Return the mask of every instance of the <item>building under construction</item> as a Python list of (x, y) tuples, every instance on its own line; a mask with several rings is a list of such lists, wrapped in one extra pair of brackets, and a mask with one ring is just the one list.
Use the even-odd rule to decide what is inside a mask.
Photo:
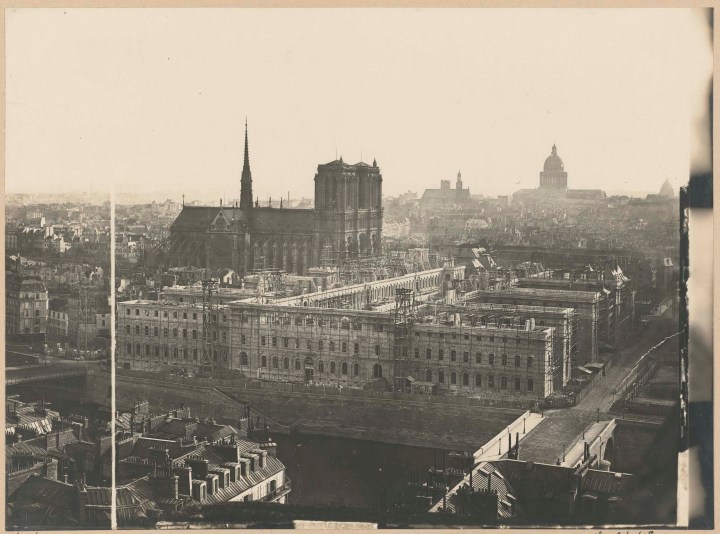
[(439, 299), (453, 291), (451, 282), (433, 271), (415, 283), (399, 279), (377, 282), (359, 294), (383, 299), (387, 290), (395, 293), (395, 308), (387, 311), (370, 311), (361, 305), (346, 309), (320, 307), (300, 302), (267, 304), (248, 299), (216, 304), (212, 291), (205, 290), (202, 302), (186, 303), (131, 301), (118, 303), (118, 361), (128, 367), (145, 369), (171, 367), (190, 372), (237, 370), (251, 378), (341, 387), (471, 395), (544, 398), (565, 381), (563, 362), (570, 360), (565, 351), (566, 336), (570, 336), (572, 310), (565, 310), (565, 333), (560, 337), (552, 326), (542, 325), (551, 315), (562, 316), (563, 311), (525, 308), (521, 313), (494, 314), (480, 307), (463, 309), (437, 308), (431, 304), (419, 306), (415, 300), (416, 288), (432, 283)]

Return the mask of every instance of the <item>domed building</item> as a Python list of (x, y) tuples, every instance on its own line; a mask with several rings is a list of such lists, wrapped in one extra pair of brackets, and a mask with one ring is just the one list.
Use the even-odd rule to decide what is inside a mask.
[(570, 200), (585, 201), (601, 201), (606, 198), (605, 192), (599, 189), (568, 189), (567, 174), (564, 167), (564, 163), (557, 152), (557, 148), (554, 144), (551, 150), (551, 154), (546, 159), (544, 163), (543, 169), (540, 173), (540, 184), (538, 189), (522, 189), (513, 194), (513, 198), (523, 201), (531, 201), (537, 198), (541, 198), (545, 199), (562, 197)]
[(551, 154), (545, 161), (543, 170), (540, 174), (540, 189), (567, 189), (567, 173), (564, 169), (564, 163), (557, 153), (557, 149), (555, 145), (553, 145)]
[(673, 188), (668, 179), (666, 179), (662, 186), (660, 190), (659, 195), (671, 199), (675, 197), (675, 193)]

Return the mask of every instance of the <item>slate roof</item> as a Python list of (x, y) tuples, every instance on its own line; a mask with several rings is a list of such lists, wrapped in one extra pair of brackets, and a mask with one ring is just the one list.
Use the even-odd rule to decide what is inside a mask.
[(142, 458), (149, 458), (150, 454), (150, 449), (157, 449), (168, 450), (170, 458), (176, 458), (194, 451), (196, 447), (183, 447), (176, 441), (162, 439), (147, 437), (140, 437), (134, 445), (130, 455)]
[(573, 468), (515, 460), (502, 460), (494, 463), (509, 482), (516, 492), (516, 496), (520, 499), (540, 499), (564, 497), (573, 489)]
[(220, 489), (215, 493), (211, 495), (208, 494), (205, 502), (210, 504), (229, 501), (231, 499), (257, 485), (262, 483), (274, 475), (282, 471), (286, 467), (276, 458), (267, 455), (265, 467), (261, 469), (257, 469), (253, 472), (249, 473), (246, 477), (242, 477), (224, 488)]
[(182, 210), (171, 226), (171, 230), (190, 231), (207, 230), (210, 224), (222, 209), (230, 220), (246, 222), (248, 218), (243, 209), (228, 206), (184, 206)]
[(19, 442), (6, 446), (6, 457), (9, 458), (18, 455), (27, 455), (29, 454), (35, 457), (45, 458), (48, 454), (47, 450), (38, 446), (23, 442)]
[(581, 489), (582, 493), (601, 494), (607, 496), (621, 496), (629, 493), (634, 489), (635, 483), (635, 479), (631, 474), (618, 473), (589, 469), (582, 483)]
[(25, 499), (55, 504), (59, 506), (70, 506), (75, 495), (75, 488), (70, 484), (36, 475), (32, 475), (22, 484), (18, 488), (12, 497), (15, 502)]
[[(490, 462), (483, 462), (473, 471), (472, 486), (475, 490), (482, 491), (488, 489), (488, 478), (490, 481), (490, 489), (498, 494), (498, 517), (503, 518), (508, 518), (512, 516), (507, 506), (502, 505), (501, 502), (509, 500), (508, 495), (512, 495), (511, 500), (515, 495), (514, 491), (510, 483), (504, 476), (497, 466)], [(446, 501), (447, 510), (455, 513), (458, 505), (458, 496), (454, 493)], [(516, 508), (516, 515), (520, 515), (522, 511)], [(469, 478), (465, 477), (465, 482), (469, 487)]]
[[(134, 488), (130, 485), (117, 487), (116, 496), (116, 507), (118, 523), (120, 526), (135, 525), (147, 518), (147, 511), (151, 509), (158, 509), (157, 505), (153, 500), (148, 499), (134, 491)], [(87, 497), (87, 506), (93, 508), (106, 509), (110, 514), (112, 494), (110, 487), (86, 487)]]

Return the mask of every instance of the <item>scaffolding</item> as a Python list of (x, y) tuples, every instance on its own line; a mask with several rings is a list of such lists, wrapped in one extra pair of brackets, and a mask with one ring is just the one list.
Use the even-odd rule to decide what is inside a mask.
[(396, 288), (395, 293), (394, 328), (394, 342), (393, 353), (395, 364), (395, 390), (404, 392), (406, 388), (404, 382), (406, 378), (410, 375), (410, 367), (409, 356), (410, 352), (411, 328), (415, 318), (415, 301), (413, 289), (407, 288)]
[(202, 281), (203, 295), (203, 312), (202, 351), (201, 372), (208, 373), (212, 376), (215, 370), (215, 363), (217, 359), (217, 330), (218, 310), (217, 305), (218, 281), (214, 279), (206, 279)]

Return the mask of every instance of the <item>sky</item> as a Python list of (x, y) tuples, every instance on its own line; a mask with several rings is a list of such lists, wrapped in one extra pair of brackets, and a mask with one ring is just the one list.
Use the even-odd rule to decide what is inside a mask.
[(18, 9), (6, 11), (6, 193), (116, 190), (119, 194), (142, 192), (156, 199), (188, 197), (232, 201), (238, 197), (243, 158), (244, 123), (248, 120), (254, 193), (261, 198), (313, 196), (316, 166), (342, 156), (347, 163), (378, 160), (386, 195), (438, 187), (441, 179), (454, 180), (459, 169), (472, 194), (495, 196), (537, 186), (542, 165), (555, 142), (571, 187), (656, 192), (667, 178), (676, 188), (688, 180), (697, 99), (706, 97), (711, 66), (710, 36), (701, 11), (682, 9)]

